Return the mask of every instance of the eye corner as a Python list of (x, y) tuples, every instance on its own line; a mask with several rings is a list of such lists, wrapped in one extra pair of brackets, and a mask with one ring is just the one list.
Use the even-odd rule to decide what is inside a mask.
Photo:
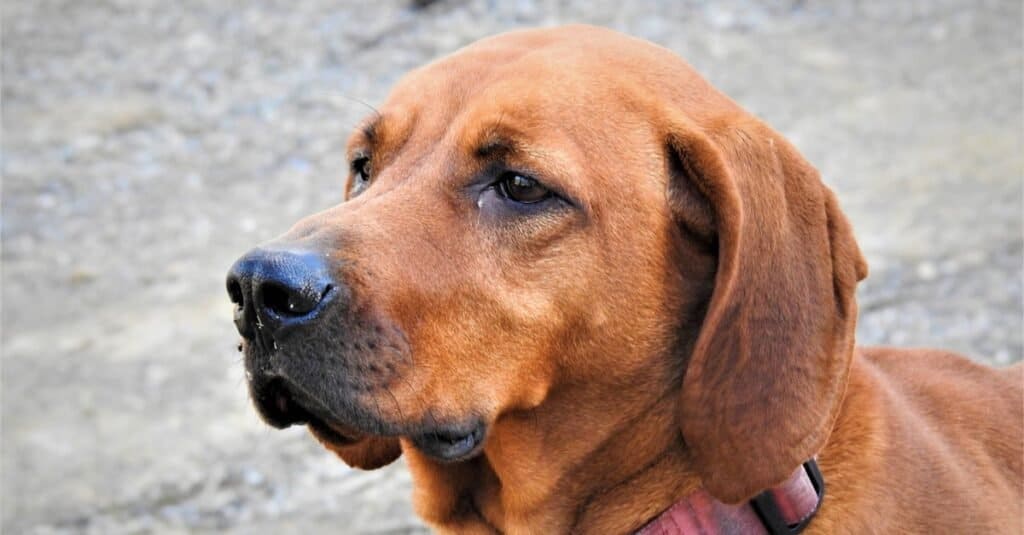
[(372, 161), (371, 156), (367, 153), (357, 152), (350, 157), (349, 184), (349, 196), (354, 196), (359, 194), (369, 185), (372, 180)]

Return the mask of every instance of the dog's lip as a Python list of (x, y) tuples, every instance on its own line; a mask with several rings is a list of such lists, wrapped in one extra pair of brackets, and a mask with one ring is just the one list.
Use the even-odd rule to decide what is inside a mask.
[(362, 438), (362, 434), (349, 427), (339, 423), (333, 418), (323, 416), (324, 411), (311, 408), (293, 397), (288, 401), (301, 412), (301, 417), (291, 424), (296, 425), (305, 425), (319, 440), (338, 446), (348, 445), (357, 442)]
[(268, 380), (262, 387), (257, 399), (257, 406), (265, 421), (272, 426), (281, 429), (296, 425), (305, 425), (320, 439), (336, 445), (345, 445), (358, 441), (362, 435), (345, 425), (339, 423), (318, 403), (303, 393), (302, 389), (280, 377), (275, 377)]
[(481, 451), (484, 440), (486, 428), (483, 422), (478, 421), (466, 426), (459, 426), (443, 427), (410, 437), (414, 445), (420, 450), (430, 456), (445, 462), (457, 462), (467, 460), (473, 457)]
[(305, 424), (311, 416), (306, 408), (295, 401), (293, 396), (289, 393), (282, 378), (272, 378), (271, 379), (252, 382), (250, 386), (253, 401), (259, 414), (266, 423), (278, 429), (284, 429), (293, 425)]
[(357, 442), (362, 438), (361, 434), (347, 427), (332, 423), (313, 417), (306, 423), (307, 427), (314, 436), (321, 441), (337, 446), (343, 446), (352, 444)]
[[(343, 423), (316, 399), (298, 385), (282, 376), (276, 375), (259, 379), (254, 383), (260, 385), (254, 397), (258, 411), (265, 421), (272, 426), (281, 429), (296, 425), (305, 425), (314, 436), (325, 445), (343, 447), (356, 443), (366, 438), (367, 433)], [(413, 432), (407, 428), (405, 434), (399, 429), (392, 429), (393, 436), (407, 436), (419, 450), (439, 461), (451, 463), (470, 459), (481, 451), (486, 433), (487, 426), (481, 418), (449, 424), (435, 424), (429, 427), (419, 427)]]

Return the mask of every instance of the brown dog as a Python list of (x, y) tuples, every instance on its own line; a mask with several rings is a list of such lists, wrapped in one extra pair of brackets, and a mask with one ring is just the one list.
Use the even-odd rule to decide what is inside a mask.
[[(404, 453), (414, 476), (416, 511), (439, 531), (483, 533), (627, 533), (643, 528), (669, 532), (682, 524), (661, 513), (710, 507), (705, 531), (746, 531), (731, 521), (750, 499), (805, 473), (799, 467), (816, 457), (827, 491), (809, 527), (816, 533), (1020, 533), (1022, 526), (1022, 367), (998, 371), (942, 351), (854, 348), (855, 287), (868, 271), (847, 221), (816, 172), (785, 139), (706, 83), (688, 65), (666, 49), (604, 29), (576, 26), (507, 34), (484, 40), (408, 75), (348, 144), (352, 170), (344, 204), (301, 221), (284, 237), (244, 256), (227, 279), (244, 345), (252, 395), (264, 419), (277, 427), (306, 422), (319, 440), (353, 466), (375, 469)], [(814, 479), (810, 505), (817, 507), (822, 483)]]

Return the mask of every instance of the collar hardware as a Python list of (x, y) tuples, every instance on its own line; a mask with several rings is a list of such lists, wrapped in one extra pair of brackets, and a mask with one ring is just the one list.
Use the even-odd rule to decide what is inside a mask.
[(771, 535), (793, 535), (801, 533), (808, 525), (819, 509), (824, 497), (825, 491), (824, 479), (814, 457), (802, 465), (814, 489), (816, 497), (816, 502), (812, 509), (804, 514), (794, 523), (788, 520), (783, 512), (784, 507), (777, 500), (778, 492), (775, 488), (767, 490), (756, 496), (750, 502), (752, 507)]
[(801, 533), (809, 524), (819, 509), (825, 495), (825, 482), (816, 461), (813, 457), (796, 469), (786, 481), (777, 486), (764, 491), (745, 503), (730, 505), (718, 501), (704, 489), (699, 489), (680, 500), (637, 531), (635, 535), (754, 535), (793, 535)]

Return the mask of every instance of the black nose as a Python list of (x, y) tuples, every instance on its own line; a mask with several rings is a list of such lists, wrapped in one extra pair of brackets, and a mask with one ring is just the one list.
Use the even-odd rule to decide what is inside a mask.
[(313, 252), (280, 250), (254, 249), (235, 262), (227, 275), (227, 290), (232, 302), (236, 304), (235, 323), (240, 334), (247, 339), (272, 337), (284, 327), (305, 322), (315, 317), (318, 310), (328, 299), (334, 286), (328, 272), (328, 268), (322, 256)]

